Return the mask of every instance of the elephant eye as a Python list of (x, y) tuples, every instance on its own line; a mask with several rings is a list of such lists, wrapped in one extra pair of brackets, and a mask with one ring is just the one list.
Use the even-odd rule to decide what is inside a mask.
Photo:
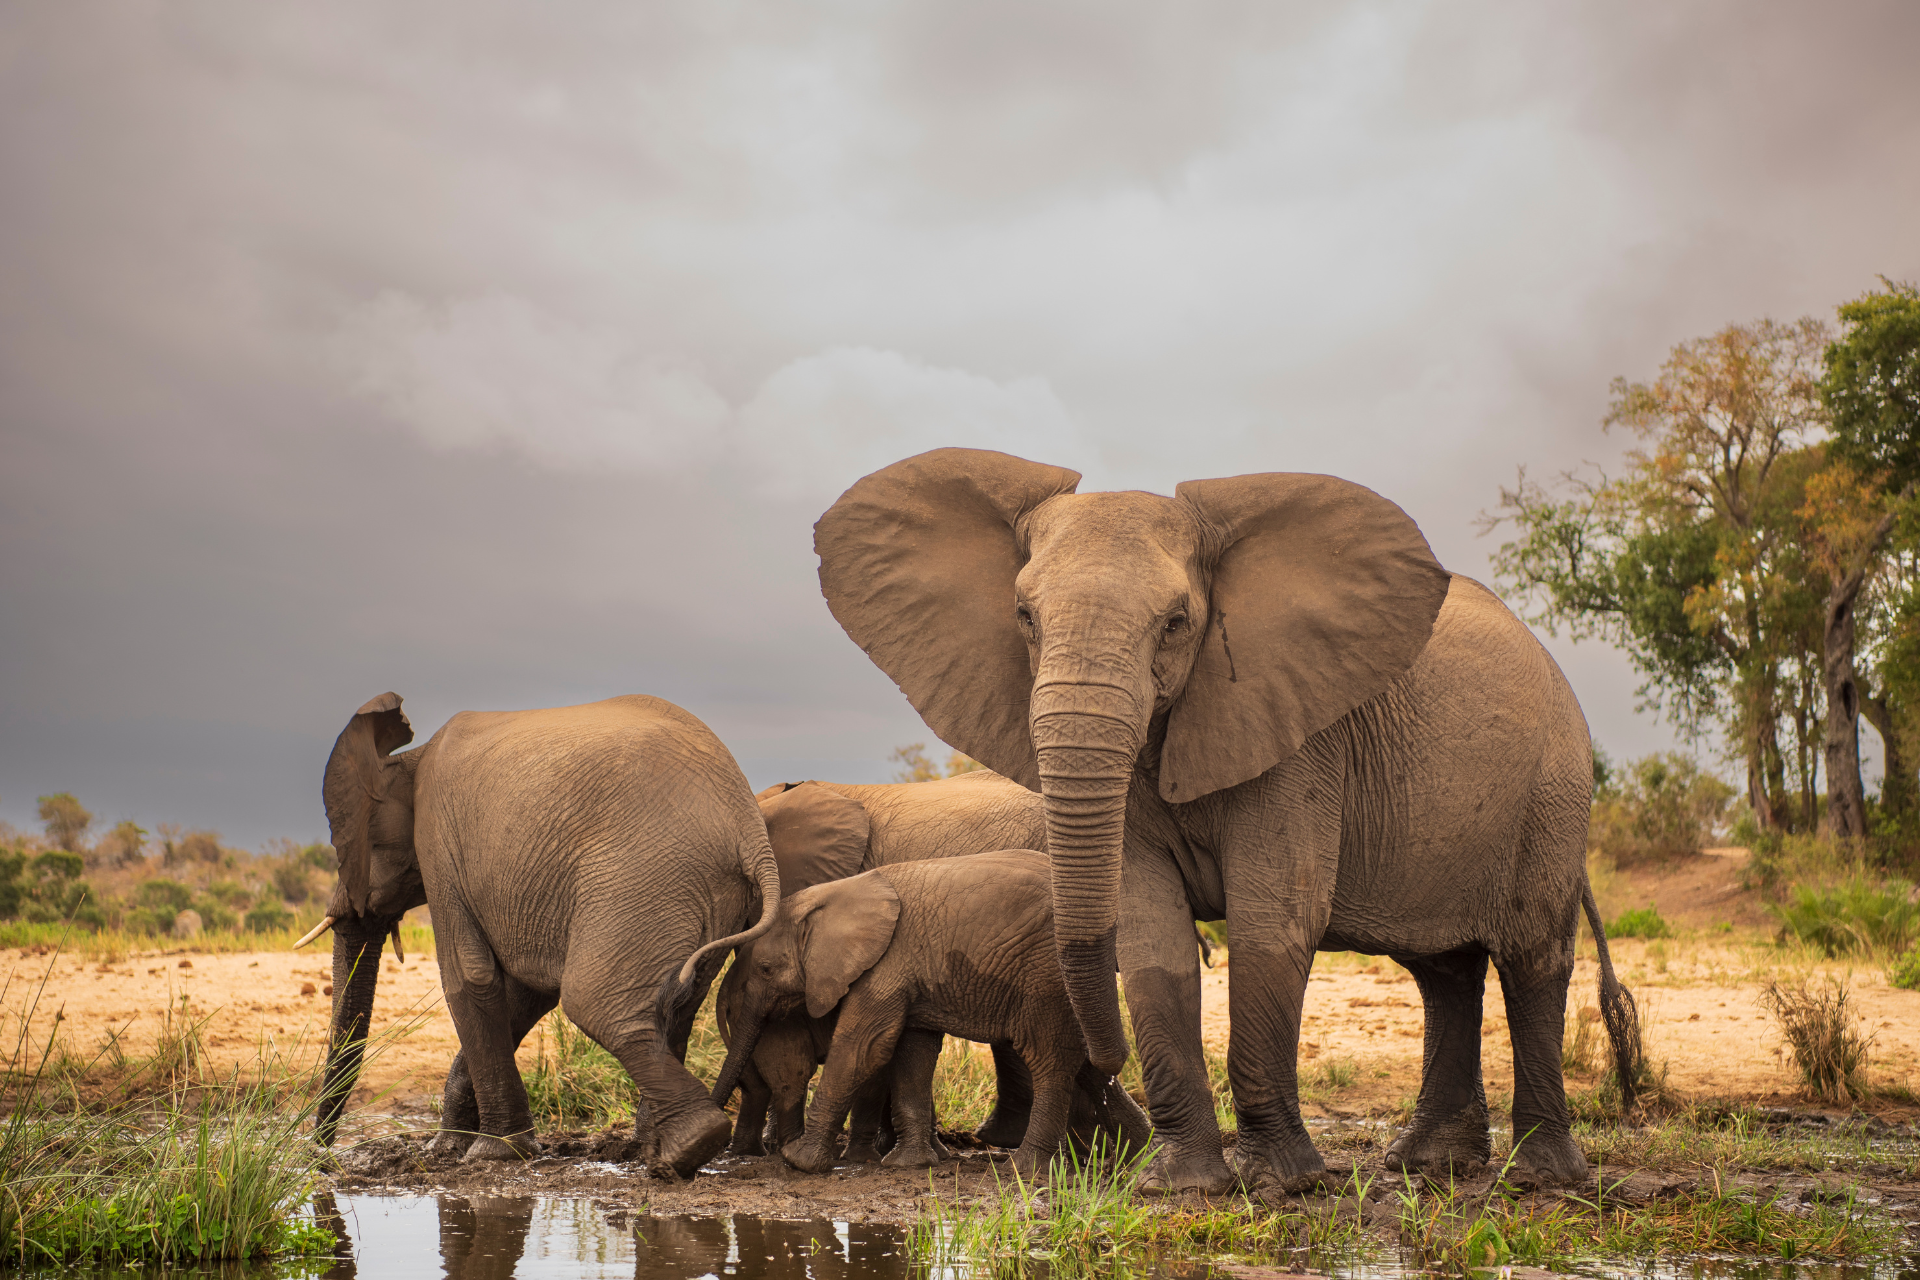
[(1181, 613), (1177, 613), (1169, 617), (1165, 625), (1165, 633), (1170, 636), (1177, 634), (1184, 629), (1188, 621), (1187, 615)]
[(1015, 614), (1017, 620), (1022, 627), (1030, 628), (1033, 624), (1033, 618), (1029, 606), (1023, 603), (1016, 606)]

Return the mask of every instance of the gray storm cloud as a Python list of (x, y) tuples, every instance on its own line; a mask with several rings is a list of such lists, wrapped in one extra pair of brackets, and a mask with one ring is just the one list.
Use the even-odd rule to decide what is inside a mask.
[[(533, 706), (643, 690), (676, 699), (713, 724), (754, 778), (883, 776), (890, 747), (928, 736), (894, 689), (834, 627), (814, 584), (809, 524), (846, 482), (899, 456), (945, 443), (1004, 448), (1084, 470), (1090, 486), (1167, 489), (1183, 478), (1272, 469), (1334, 471), (1406, 505), (1450, 566), (1483, 577), (1489, 546), (1472, 524), (1520, 462), (1542, 471), (1616, 457), (1624, 444), (1597, 431), (1610, 377), (1650, 375), (1671, 343), (1743, 319), (1822, 312), (1887, 276), (1920, 277), (1920, 89), (1910, 71), (1920, 14), (1908, 3), (1603, 5), (903, 4), (570, 7), (74, 3), (0, 11), (0, 817), (26, 825), (35, 794), (73, 789), (105, 817), (215, 825), (239, 840), (322, 833), (315, 779), (328, 742), (355, 705), (394, 687), (426, 730), (460, 707)], [(1602, 742), (1623, 755), (1666, 745), (1669, 731), (1633, 710), (1633, 675), (1606, 650), (1556, 645)]]

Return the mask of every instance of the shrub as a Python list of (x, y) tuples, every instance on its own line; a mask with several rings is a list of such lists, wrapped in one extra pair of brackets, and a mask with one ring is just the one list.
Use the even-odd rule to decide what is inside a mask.
[(1656, 906), (1650, 904), (1645, 908), (1625, 911), (1605, 927), (1609, 938), (1638, 938), (1655, 939), (1672, 937), (1673, 932), (1668, 922), (1660, 915)]
[(294, 921), (294, 915), (278, 902), (265, 902), (248, 911), (244, 917), (246, 929), (253, 933), (271, 933), (290, 928)]
[(1903, 955), (1897, 958), (1889, 968), (1888, 976), (1890, 984), (1901, 989), (1920, 990), (1920, 943), (1917, 943)]
[(1761, 999), (1778, 1020), (1802, 1079), (1818, 1098), (1844, 1105), (1866, 1096), (1865, 1074), (1870, 1037), (1862, 1037), (1850, 1010), (1847, 983), (1826, 977), (1818, 985), (1805, 978), (1796, 983), (1770, 982)]
[(1673, 752), (1646, 756), (1616, 773), (1597, 756), (1595, 763), (1596, 792), (1589, 828), (1589, 845), (1618, 864), (1661, 859), (1696, 852), (1707, 844), (1724, 821), (1735, 792), (1725, 781), (1702, 771), (1691, 759)]
[(1843, 882), (1823, 888), (1797, 885), (1787, 903), (1768, 906), (1781, 924), (1779, 938), (1793, 937), (1821, 948), (1830, 957), (1859, 951), (1901, 953), (1920, 936), (1920, 902), (1916, 902), (1914, 886), (1902, 880), (1878, 881), (1858, 872)]
[(135, 901), (140, 906), (157, 910), (167, 910), (175, 914), (192, 906), (194, 897), (192, 889), (184, 884), (169, 879), (154, 879), (143, 882), (136, 890)]
[(303, 862), (286, 862), (274, 868), (271, 877), (275, 889), (282, 899), (298, 904), (306, 902), (311, 895), (311, 868)]

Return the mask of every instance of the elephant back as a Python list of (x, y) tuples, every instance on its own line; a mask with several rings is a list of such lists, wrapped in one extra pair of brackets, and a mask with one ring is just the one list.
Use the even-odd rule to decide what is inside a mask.
[(869, 868), (1011, 848), (1046, 849), (1044, 801), (1039, 794), (990, 770), (981, 769), (936, 781), (887, 784), (821, 784), (864, 805), (872, 829), (865, 866)]

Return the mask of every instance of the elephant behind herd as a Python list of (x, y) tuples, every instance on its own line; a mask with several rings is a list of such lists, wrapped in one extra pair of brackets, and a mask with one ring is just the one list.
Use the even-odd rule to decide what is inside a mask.
[[(1273, 473), (1183, 484), (1174, 494), (1075, 494), (1078, 474), (987, 451), (946, 449), (908, 459), (857, 482), (815, 526), (822, 589), (835, 616), (941, 737), (1004, 775), (928, 785), (1006, 798), (1004, 829), (978, 830), (909, 803), (912, 788), (805, 786), (753, 796), (730, 754), (696, 718), (641, 696), (548, 711), (459, 715), (418, 751), (393, 694), (366, 704), (339, 738), (324, 789), (342, 876), (332, 904), (337, 996), (320, 1134), (329, 1140), (358, 1067), (381, 941), (407, 908), (429, 902), (449, 1008), (460, 1037), (438, 1143), (477, 1158), (525, 1154), (532, 1131), (512, 1049), (555, 1003), (631, 1072), (660, 1138), (660, 1163), (686, 1175), (725, 1146), (732, 1125), (682, 1064), (693, 1013), (728, 953), (770, 949), (827, 884), (854, 875), (918, 884), (924, 873), (874, 870), (989, 849), (1035, 849), (1044, 913), (1019, 915), (1056, 955), (1061, 1006), (1097, 1094), (1127, 1056), (1113, 974), (1124, 978), (1157, 1149), (1144, 1185), (1163, 1191), (1294, 1185), (1324, 1169), (1298, 1113), (1296, 1059), (1306, 976), (1316, 949), (1387, 954), (1414, 973), (1426, 1012), (1420, 1100), (1388, 1161), (1411, 1170), (1480, 1164), (1491, 1151), (1479, 1045), (1486, 964), (1499, 968), (1513, 1044), (1515, 1163), (1553, 1180), (1582, 1180), (1587, 1165), (1571, 1135), (1559, 1057), (1577, 918), (1583, 907), (1599, 946), (1601, 1000), (1627, 1105), (1632, 1105), (1632, 1001), (1614, 976), (1584, 867), (1591, 756), (1585, 722), (1565, 678), (1528, 630), (1489, 591), (1440, 567), (1406, 513), (1367, 489), (1328, 477)], [(1197, 918), (1231, 925), (1229, 1070), (1240, 1135), (1227, 1169), (1200, 1046)], [(734, 990), (731, 1069), (752, 1076), (768, 1017), (790, 1017), (765, 1043), (795, 1044), (790, 1010)], [(1020, 1084), (1005, 1038), (978, 1024), (1000, 1067), (1004, 1139)], [(924, 982), (900, 1040), (934, 1028)], [(835, 1077), (834, 1108), (850, 1102), (847, 1081), (886, 1064), (867, 1053), (860, 1071)], [(831, 1162), (809, 1122), (804, 1164)], [(777, 1105), (774, 1136), (789, 1140), (799, 1120)]]

